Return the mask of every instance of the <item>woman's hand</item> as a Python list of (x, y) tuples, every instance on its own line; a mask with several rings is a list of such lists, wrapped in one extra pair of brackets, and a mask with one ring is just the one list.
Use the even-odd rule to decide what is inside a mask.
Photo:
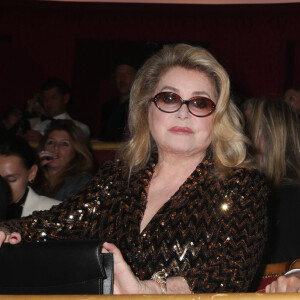
[(21, 237), (20, 233), (15, 232), (11, 233), (8, 232), (2, 228), (0, 230), (0, 247), (1, 247), (3, 243), (17, 244), (18, 243), (21, 241)]
[(41, 163), (41, 165), (42, 167), (48, 164), (53, 160), (54, 154), (54, 153), (48, 151), (44, 151), (44, 150), (40, 152), (39, 155)]
[(135, 276), (129, 266), (125, 261), (119, 249), (115, 245), (111, 243), (105, 242), (102, 249), (102, 253), (113, 253), (114, 261), (114, 287), (113, 294), (154, 294), (161, 293), (160, 288), (158, 284), (152, 280), (141, 281)]
[(286, 293), (290, 292), (291, 293), (295, 293), (300, 291), (300, 270), (299, 272), (291, 273), (291, 274), (278, 277), (277, 280), (273, 281), (271, 284), (267, 285), (265, 289), (266, 293)]

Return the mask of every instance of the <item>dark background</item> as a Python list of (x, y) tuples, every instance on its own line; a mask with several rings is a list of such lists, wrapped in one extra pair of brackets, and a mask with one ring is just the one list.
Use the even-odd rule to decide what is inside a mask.
[(10, 107), (21, 107), (37, 92), (42, 81), (50, 76), (59, 76), (68, 82), (71, 86), (73, 94), (70, 110), (72, 117), (89, 125), (94, 136), (98, 135), (100, 128), (100, 112), (102, 104), (117, 93), (111, 81), (111, 70), (117, 57), (130, 54), (142, 61), (164, 43), (186, 42), (206, 46), (229, 72), (235, 94), (245, 97), (262, 96), (279, 98), (287, 87), (293, 85), (300, 85), (300, 4), (246, 5), (187, 5), (135, 4), (71, 3), (54, 3), (10, 0), (0, 2), (0, 115)]

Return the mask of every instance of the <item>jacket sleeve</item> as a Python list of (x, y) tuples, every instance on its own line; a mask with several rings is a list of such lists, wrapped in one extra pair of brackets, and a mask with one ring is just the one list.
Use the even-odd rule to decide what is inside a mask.
[(213, 188), (208, 188), (204, 197), (210, 197), (211, 205), (207, 214), (207, 218), (202, 221), (206, 230), (198, 241), (198, 243), (194, 249), (198, 249), (198, 251), (193, 251), (188, 258), (188, 263), (192, 266), (183, 275), (189, 284), (191, 291), (198, 293), (231, 292), (246, 292), (254, 276), (261, 259), (266, 239), (267, 226), (266, 207), (266, 201), (269, 194), (269, 190), (260, 174), (254, 170), (238, 169), (226, 180), (213, 184)]
[(11, 220), (6, 222), (0, 223), (0, 227), (5, 229), (10, 232), (20, 232), (23, 241), (37, 241), (42, 242), (51, 239), (61, 240), (66, 239), (77, 239), (92, 238), (91, 233), (95, 222), (101, 213), (103, 182), (99, 173), (91, 180), (89, 184), (81, 189), (77, 194), (70, 198), (46, 211), (35, 211), (32, 215), (16, 220)]

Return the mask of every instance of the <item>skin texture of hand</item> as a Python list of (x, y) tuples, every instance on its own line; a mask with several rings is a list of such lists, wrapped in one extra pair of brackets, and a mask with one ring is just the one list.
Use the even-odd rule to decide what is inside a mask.
[(1, 247), (3, 243), (9, 243), (13, 245), (14, 244), (18, 244), (21, 240), (21, 235), (18, 233), (17, 232), (9, 233), (5, 231), (0, 229), (0, 247)]
[(129, 266), (125, 261), (119, 249), (113, 244), (105, 242), (102, 249), (102, 253), (113, 253), (114, 259), (114, 289), (113, 293), (116, 294), (157, 294), (161, 293), (160, 288), (158, 284), (152, 280), (140, 281), (133, 273)]
[(277, 280), (268, 285), (267, 285), (265, 289), (266, 293), (295, 293), (300, 291), (300, 272), (296, 272), (291, 274), (278, 277)]
[[(161, 288), (159, 284), (152, 280), (146, 280), (142, 281), (137, 278), (133, 273), (129, 266), (125, 261), (120, 251), (114, 244), (105, 242), (102, 249), (102, 253), (113, 253), (114, 257), (114, 294), (161, 294)], [(190, 294), (191, 292), (188, 285), (186, 281), (183, 277), (172, 277), (167, 279), (167, 292), (171, 294)]]
[(41, 165), (42, 167), (50, 163), (54, 156), (54, 153), (47, 151), (44, 150), (40, 152), (39, 155), (41, 163)]

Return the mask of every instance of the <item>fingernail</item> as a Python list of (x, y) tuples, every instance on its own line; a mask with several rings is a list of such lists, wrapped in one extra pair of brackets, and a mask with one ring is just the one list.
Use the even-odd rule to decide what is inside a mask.
[(44, 150), (42, 150), (41, 153), (42, 155), (44, 152)]
[(17, 237), (13, 236), (9, 238), (12, 239), (17, 240)]

